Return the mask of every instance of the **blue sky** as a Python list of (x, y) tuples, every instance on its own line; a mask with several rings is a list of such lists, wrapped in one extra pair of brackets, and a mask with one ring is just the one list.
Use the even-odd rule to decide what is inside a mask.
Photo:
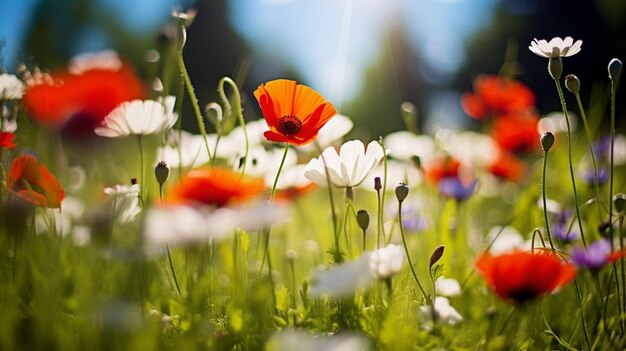
[(232, 0), (231, 21), (240, 34), (254, 45), (259, 54), (277, 61), (287, 63), (296, 68), (308, 84), (321, 92), (331, 101), (339, 103), (352, 97), (360, 85), (363, 71), (376, 57), (378, 51), (383, 49), (385, 31), (396, 21), (402, 21), (413, 46), (423, 56), (441, 79), (455, 72), (464, 60), (464, 43), (484, 23), (488, 23), (497, 0)]

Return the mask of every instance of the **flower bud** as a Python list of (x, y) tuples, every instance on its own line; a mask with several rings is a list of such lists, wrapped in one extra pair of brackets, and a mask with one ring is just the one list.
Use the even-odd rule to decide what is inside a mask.
[(356, 216), (359, 227), (363, 230), (367, 230), (369, 226), (370, 220), (370, 219), (369, 215), (367, 211), (363, 209), (362, 209), (358, 211)]
[(611, 80), (615, 80), (619, 78), (621, 74), (622, 67), (622, 63), (619, 59), (615, 58), (609, 62), (608, 67), (608, 71), (609, 77)]
[(549, 73), (554, 80), (559, 80), (561, 76), (563, 68), (562, 63), (562, 61), (560, 57), (556, 57), (554, 58), (550, 58), (549, 60), (548, 69)]
[(138, 184), (137, 178), (131, 178), (130, 181), (131, 185), (135, 185)]
[(614, 205), (617, 212), (619, 213), (623, 212), (626, 207), (626, 194), (621, 193), (617, 193), (613, 198)]
[(382, 185), (380, 177), (375, 177), (374, 180), (374, 188), (377, 192), (378, 191), (382, 189)]
[(550, 132), (545, 132), (541, 137), (541, 142), (542, 148), (544, 152), (548, 152), (551, 148), (553, 145), (555, 140), (554, 135)]
[(565, 81), (565, 85), (568, 90), (573, 94), (578, 94), (580, 89), (580, 81), (577, 76), (573, 74), (570, 74), (566, 76)]
[(445, 246), (441, 245), (435, 249), (431, 255), (430, 259), (429, 268), (432, 268), (441, 258), (444, 252), (445, 248)]
[(419, 169), (421, 169), (421, 158), (419, 156), (415, 155), (411, 157), (411, 159), (415, 166)]
[(396, 197), (399, 202), (403, 202), (406, 198), (408, 196), (409, 190), (408, 186), (406, 184), (402, 183), (400, 183), (395, 189), (395, 193)]
[(155, 173), (155, 179), (156, 177), (158, 183), (162, 186), (167, 180), (168, 179), (170, 170), (169, 167), (165, 161), (161, 161), (156, 164), (154, 171)]
[(294, 263), (297, 258), (297, 253), (295, 250), (291, 249), (289, 250), (287, 250), (285, 254), (286, 258), (289, 263)]

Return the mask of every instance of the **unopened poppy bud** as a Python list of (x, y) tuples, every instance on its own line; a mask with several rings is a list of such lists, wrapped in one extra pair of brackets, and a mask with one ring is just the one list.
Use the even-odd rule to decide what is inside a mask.
[(548, 152), (551, 148), (553, 145), (555, 140), (554, 135), (550, 132), (545, 132), (541, 137), (541, 142), (542, 148), (544, 152)]
[(578, 94), (580, 89), (580, 81), (577, 76), (573, 74), (570, 74), (566, 76), (565, 81), (565, 85), (568, 90), (573, 94)]
[(609, 62), (608, 67), (608, 71), (609, 77), (611, 80), (615, 80), (619, 78), (621, 74), (622, 67), (622, 63), (619, 59), (615, 58)]
[(370, 220), (369, 213), (365, 210), (363, 209), (358, 211), (356, 216), (359, 227), (363, 230), (367, 230), (369, 226)]
[(429, 268), (432, 268), (441, 258), (444, 252), (445, 248), (445, 246), (441, 245), (435, 249), (431, 255), (430, 259)]
[(157, 181), (161, 186), (166, 182), (169, 176), (170, 171), (169, 167), (165, 161), (161, 161), (156, 164), (154, 171)]
[(561, 76), (563, 68), (562, 62), (560, 57), (556, 57), (554, 58), (550, 58), (549, 61), (548, 69), (549, 73), (554, 80), (559, 80)]
[(382, 185), (380, 177), (375, 177), (374, 180), (374, 188), (377, 192), (378, 191), (382, 189)]
[(131, 178), (130, 181), (131, 185), (135, 185), (138, 184), (137, 178)]
[(615, 208), (618, 213), (619, 213), (623, 212), (626, 207), (626, 195), (622, 193), (619, 193), (615, 195), (613, 199)]
[(404, 201), (408, 195), (409, 191), (409, 189), (407, 185), (403, 183), (400, 183), (395, 189), (395, 193), (396, 197), (400, 203), (401, 202)]
[(421, 158), (419, 156), (415, 155), (411, 157), (411, 159), (415, 166), (419, 169), (421, 169)]

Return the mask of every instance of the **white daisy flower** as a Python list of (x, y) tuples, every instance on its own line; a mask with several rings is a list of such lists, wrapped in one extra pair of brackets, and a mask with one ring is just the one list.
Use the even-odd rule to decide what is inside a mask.
[(112, 187), (108, 187), (103, 190), (105, 194), (111, 197), (113, 209), (113, 217), (118, 223), (123, 224), (133, 221), (141, 211), (139, 204), (140, 184), (134, 184), (132, 185), (116, 185)]
[(176, 122), (178, 117), (174, 111), (175, 103), (175, 96), (167, 96), (164, 103), (152, 100), (135, 100), (122, 103), (110, 113), (105, 118), (101, 126), (95, 129), (95, 134), (106, 137), (124, 137), (134, 135), (147, 135), (159, 133), (171, 129)]
[(369, 253), (365, 253), (355, 260), (330, 267), (328, 270), (317, 273), (312, 283), (310, 291), (312, 296), (320, 296), (341, 297), (350, 295), (355, 293), (357, 289), (369, 286), (375, 279), (370, 268), (370, 262)]
[(375, 140), (369, 143), (366, 151), (363, 143), (358, 140), (352, 140), (345, 143), (341, 146), (339, 155), (333, 146), (325, 149), (320, 157), (310, 160), (306, 167), (305, 173), (305, 177), (310, 180), (321, 186), (327, 186), (327, 181), (325, 169), (325, 164), (329, 171), (329, 176), (332, 183), (338, 187), (345, 188), (357, 186), (362, 183), (365, 178), (376, 166), (382, 159), (384, 155), (382, 147)]
[(24, 89), (24, 85), (15, 75), (3, 73), (0, 76), (0, 99), (5, 100), (14, 100), (21, 99), (23, 95)]
[(435, 287), (437, 294), (448, 297), (452, 297), (457, 296), (461, 294), (461, 289), (460, 285), (457, 280), (450, 278), (446, 278), (442, 276), (435, 281)]
[(494, 226), (489, 232), (487, 236), (487, 243), (491, 243), (489, 250), (491, 254), (495, 255), (515, 250), (525, 249), (527, 246), (526, 242), (520, 233), (515, 228), (508, 226), (503, 228), (500, 226)]
[[(274, 148), (266, 149), (262, 146), (256, 146), (249, 149), (246, 161), (246, 167), (245, 172), (249, 175), (266, 179), (267, 184), (272, 184), (283, 157), (284, 149), (278, 148)], [(235, 171), (239, 171), (243, 166), (244, 151), (239, 146), (239, 151), (230, 161)], [(291, 167), (297, 163), (297, 155), (293, 152), (289, 152), (285, 160), (283, 167)]]
[(549, 42), (545, 40), (538, 40), (535, 38), (532, 42), (528, 49), (540, 57), (549, 58), (570, 57), (577, 53), (581, 50), (582, 40), (577, 40), (576, 42), (569, 36), (564, 39), (558, 37), (552, 38)]
[(454, 307), (451, 306), (449, 301), (446, 297), (436, 296), (432, 306), (426, 305), (420, 307), (420, 312), (424, 320), (432, 320), (432, 310), (434, 310), (435, 315), (435, 319), (439, 322), (450, 325), (454, 325), (463, 320), (463, 318)]
[(383, 248), (371, 252), (369, 256), (369, 264), (371, 272), (377, 279), (384, 279), (389, 278), (401, 271), (404, 265), (405, 255), (404, 249), (401, 245), (391, 244)]
[(105, 51), (83, 53), (73, 57), (70, 61), (68, 70), (72, 74), (79, 75), (87, 71), (95, 69), (113, 71), (117, 71), (122, 68), (122, 63), (117, 52), (110, 50), (103, 50)]

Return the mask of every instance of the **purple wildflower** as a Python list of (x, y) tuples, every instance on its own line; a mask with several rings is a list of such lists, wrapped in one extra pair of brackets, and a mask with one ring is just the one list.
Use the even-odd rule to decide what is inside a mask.
[(476, 187), (477, 183), (477, 178), (468, 184), (464, 184), (459, 177), (445, 177), (439, 181), (438, 187), (440, 192), (445, 195), (453, 198), (458, 201), (462, 201), (471, 195), (474, 191)]
[(586, 268), (593, 271), (597, 271), (599, 270), (611, 261), (611, 248), (610, 244), (607, 240), (601, 239), (594, 242), (585, 249), (584, 247), (577, 247), (571, 250), (571, 261), (577, 266)]

